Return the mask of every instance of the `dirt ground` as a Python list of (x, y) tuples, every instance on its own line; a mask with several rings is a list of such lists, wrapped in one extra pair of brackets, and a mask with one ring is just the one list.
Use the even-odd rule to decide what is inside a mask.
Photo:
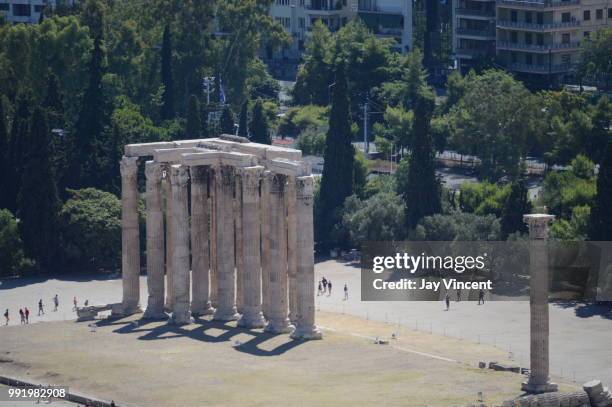
[[(504, 400), (519, 395), (522, 375), (478, 368), (478, 361), (495, 361), (512, 363), (504, 352), (492, 346), (420, 332), (346, 315), (318, 312), (317, 321), (324, 331), (324, 340), (304, 342), (290, 340), (287, 335), (268, 335), (259, 330), (250, 331), (236, 328), (235, 323), (222, 324), (205, 320), (179, 328), (160, 322), (143, 322), (134, 317), (116, 321), (104, 320), (95, 325), (65, 321), (2, 328), (0, 339), (0, 374), (20, 377), (48, 384), (66, 385), (76, 391), (134, 407), (139, 406), (275, 406), (279, 405), (318, 406), (380, 405), (387, 406), (460, 406), (477, 402), (481, 391), (487, 405), (500, 404)], [(388, 345), (373, 344), (376, 337), (390, 340)], [(562, 385), (562, 389), (575, 389), (570, 385)], [(390, 339), (394, 332), (397, 339)]]

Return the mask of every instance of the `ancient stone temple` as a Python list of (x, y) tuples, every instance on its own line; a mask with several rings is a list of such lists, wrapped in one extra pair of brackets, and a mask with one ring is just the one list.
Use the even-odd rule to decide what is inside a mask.
[(140, 246), (138, 204), (140, 198), (138, 184), (139, 164), (143, 161), (146, 180), (146, 261), (148, 296), (144, 318), (157, 319), (166, 318), (169, 312), (171, 324), (188, 324), (193, 316), (212, 315), (213, 320), (224, 321), (237, 320), (240, 327), (261, 328), (273, 333), (291, 333), (292, 337), (300, 339), (319, 339), (321, 335), (314, 322), (313, 179), (309, 166), (301, 160), (301, 151), (253, 143), (243, 138), (227, 135), (219, 138), (127, 145), (121, 164), (122, 188), (122, 261), (123, 301), (112, 310), (115, 315), (129, 315), (140, 311), (139, 296)]

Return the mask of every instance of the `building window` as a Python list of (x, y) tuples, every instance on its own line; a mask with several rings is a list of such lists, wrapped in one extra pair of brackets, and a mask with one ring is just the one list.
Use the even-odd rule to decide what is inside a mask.
[(511, 55), (511, 61), (512, 63), (516, 63), (518, 59), (517, 60), (517, 56), (516, 52), (511, 52), (510, 57)]
[(298, 20), (298, 25), (300, 29), (304, 29), (305, 27), (305, 18), (303, 17), (299, 17)]
[(603, 9), (597, 9), (596, 12), (596, 19), (599, 20), (603, 19)]
[(612, 19), (612, 7), (610, 8), (608, 8), (608, 18), (611, 19)]
[(585, 31), (583, 34), (584, 38), (588, 38), (590, 37), (590, 33), (589, 31)]
[(516, 31), (511, 31), (511, 42), (513, 43), (517, 43), (518, 41), (518, 36)]
[(9, 4), (7, 3), (0, 3), (0, 11), (9, 11)]
[(15, 16), (19, 16), (23, 17), (27, 16), (31, 16), (31, 6), (28, 4), (13, 4), (13, 15)]
[(583, 20), (585, 21), (589, 21), (591, 17), (590, 16), (590, 10), (584, 10), (583, 15)]
[(278, 5), (285, 6), (290, 4), (290, 0), (276, 0), (276, 4)]
[(526, 64), (531, 65), (533, 64), (533, 55), (529, 53), (527, 54), (526, 55)]
[(43, 12), (44, 6), (42, 5), (34, 5), (34, 10), (36, 13), (40, 13)]
[(537, 14), (537, 24), (542, 25), (544, 20), (543, 15), (543, 13), (539, 12)]
[(562, 14), (562, 22), (565, 23), (569, 23), (571, 19), (571, 13), (567, 12), (563, 13)]
[(516, 10), (511, 10), (511, 20), (512, 22), (516, 22), (518, 19), (518, 14)]
[(536, 35), (537, 43), (540, 47), (541, 46), (544, 44), (544, 38), (542, 34), (538, 34)]
[(528, 11), (526, 12), (525, 13), (525, 21), (528, 23), (532, 23), (532, 13)]
[(569, 33), (563, 33), (562, 36), (562, 43), (564, 44), (568, 44), (570, 43), (571, 37)]
[(571, 55), (569, 54), (563, 54), (561, 58), (563, 64), (570, 64), (571, 62)]
[(532, 44), (532, 33), (525, 33), (525, 43), (528, 44)]

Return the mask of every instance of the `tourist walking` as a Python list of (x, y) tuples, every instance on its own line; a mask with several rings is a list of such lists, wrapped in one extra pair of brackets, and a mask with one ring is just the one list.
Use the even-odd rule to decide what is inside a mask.
[(320, 296), (322, 293), (322, 284), (320, 280), (318, 283), (318, 289), (317, 296)]
[(445, 296), (446, 310), (447, 311), (449, 311), (450, 305), (450, 297), (448, 293), (448, 291)]
[(485, 294), (484, 290), (480, 289), (479, 294), (478, 305), (484, 304), (485, 302)]
[(328, 281), (327, 280), (324, 276), (322, 279), (323, 289), (324, 294), (326, 292), (327, 292)]
[(57, 311), (58, 309), (59, 303), (59, 299), (57, 294), (53, 297), (54, 307), (54, 311)]
[(25, 324), (25, 315), (23, 310), (21, 309), (19, 309), (20, 319), (20, 324)]
[(456, 301), (459, 302), (460, 302), (461, 298), (461, 289), (457, 289), (457, 297)]
[(328, 296), (331, 296), (332, 286), (331, 280), (330, 279), (327, 283), (328, 291)]
[(73, 311), (76, 311), (77, 310), (77, 306), (78, 302), (77, 301), (77, 297), (75, 297), (77, 296), (73, 297)]
[(87, 298), (84, 303), (84, 306), (87, 307), (89, 302)]
[(344, 299), (345, 301), (348, 300), (348, 288), (346, 282), (344, 285)]
[(5, 320), (5, 325), (8, 325), (9, 323), (9, 309), (7, 308), (4, 314)]
[(42, 299), (39, 299), (38, 306), (38, 316), (42, 315), (40, 314), (44, 315), (43, 303)]
[(24, 311), (26, 324), (29, 324), (29, 316), (30, 312), (28, 308), (26, 306)]

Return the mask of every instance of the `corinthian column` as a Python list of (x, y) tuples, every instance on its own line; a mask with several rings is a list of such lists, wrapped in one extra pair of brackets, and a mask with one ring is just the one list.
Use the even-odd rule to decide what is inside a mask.
[(267, 320), (269, 313), (270, 296), (269, 283), (269, 276), (270, 242), (269, 235), (270, 231), (269, 218), (270, 214), (269, 209), (269, 195), (270, 183), (269, 181), (270, 173), (266, 170), (262, 179), (260, 199), (261, 203), (260, 217), (261, 245), (261, 259), (262, 281), (262, 313)]
[(296, 328), (291, 336), (297, 339), (321, 339), (322, 335), (315, 325), (315, 304), (314, 287), (315, 283), (314, 266), (314, 245), (313, 222), (313, 176), (306, 176), (296, 178), (296, 210), (297, 228), (299, 232), (296, 237), (296, 244), (295, 248), (297, 265), (297, 297)]
[(165, 245), (166, 253), (165, 257), (166, 279), (166, 294), (165, 305), (164, 307), (166, 311), (171, 312), (173, 307), (173, 298), (174, 294), (173, 291), (172, 244), (173, 239), (172, 236), (172, 192), (170, 178), (170, 166), (165, 164), (164, 169), (165, 175), (162, 184), (165, 197), (166, 206), (165, 209)]
[(170, 171), (172, 210), (172, 240), (170, 243), (172, 247), (173, 291), (174, 294), (171, 323), (176, 324), (187, 324), (191, 322), (190, 301), (189, 223), (188, 220), (188, 194), (187, 187), (189, 178), (186, 167), (179, 165), (172, 165)]
[(124, 156), (120, 164), (120, 169), (122, 181), (122, 272), (123, 294), (122, 306), (120, 311), (115, 314), (130, 315), (140, 311), (139, 300), (140, 249), (139, 234), (139, 219), (138, 208), (139, 196), (137, 179), (138, 165), (138, 157), (128, 157)]
[(163, 215), (161, 186), (162, 180), (162, 169), (161, 164), (153, 161), (147, 161), (145, 165), (146, 185), (146, 243), (147, 249), (146, 253), (147, 273), (148, 297), (147, 307), (143, 317), (147, 319), (164, 319), (168, 317), (164, 312), (164, 223)]
[(289, 304), (289, 318), (291, 323), (295, 323), (297, 319), (297, 300), (298, 296), (297, 277), (297, 230), (296, 207), (296, 178), (290, 175), (287, 179), (284, 207), (285, 206), (287, 217), (288, 263), (288, 282)]
[(262, 313), (262, 297), (261, 293), (262, 285), (261, 260), (260, 251), (261, 247), (260, 230), (260, 182), (264, 167), (259, 166), (245, 168), (241, 170), (242, 202), (241, 208), (242, 228), (241, 251), (243, 260), (242, 273), (243, 312), (237, 326), (249, 328), (260, 328), (266, 326)]
[(192, 302), (191, 307), (192, 315), (197, 316), (210, 314), (214, 311), (211, 306), (209, 290), (210, 265), (209, 244), (209, 217), (208, 194), (208, 182), (209, 168), (204, 166), (195, 166), (191, 168), (191, 242), (192, 264)]
[(235, 180), (234, 218), (235, 232), (235, 250), (236, 272), (236, 307), (239, 314), (243, 313), (244, 303), (244, 254), (243, 247), (244, 241), (243, 231), (242, 208), (243, 204), (242, 199), (242, 185), (243, 179), (240, 169), (237, 169)]
[(524, 220), (528, 225), (529, 229), (530, 245), (530, 373), (529, 380), (522, 385), (522, 390), (531, 393), (541, 393), (557, 391), (557, 385), (550, 382), (549, 373), (549, 320), (548, 297), (549, 288), (548, 277), (548, 247), (547, 243), (549, 223), (554, 219), (554, 215), (540, 214), (524, 215)]
[(269, 257), (267, 261), (268, 269), (269, 308), (268, 323), (265, 330), (272, 333), (283, 333), (290, 332), (292, 328), (288, 318), (288, 294), (287, 257), (287, 241), (286, 216), (284, 208), (284, 200), (286, 176), (279, 174), (267, 174), (266, 181), (269, 185), (268, 213), (269, 231), (267, 237), (269, 241)]
[(225, 321), (236, 320), (239, 316), (237, 313), (235, 302), (235, 295), (236, 291), (235, 287), (236, 281), (234, 243), (233, 197), (235, 185), (235, 178), (234, 168), (227, 166), (220, 166), (216, 172), (216, 237), (217, 241), (216, 250), (217, 262), (216, 260), (217, 272), (217, 300), (218, 304), (214, 315), (214, 319), (220, 321)]

